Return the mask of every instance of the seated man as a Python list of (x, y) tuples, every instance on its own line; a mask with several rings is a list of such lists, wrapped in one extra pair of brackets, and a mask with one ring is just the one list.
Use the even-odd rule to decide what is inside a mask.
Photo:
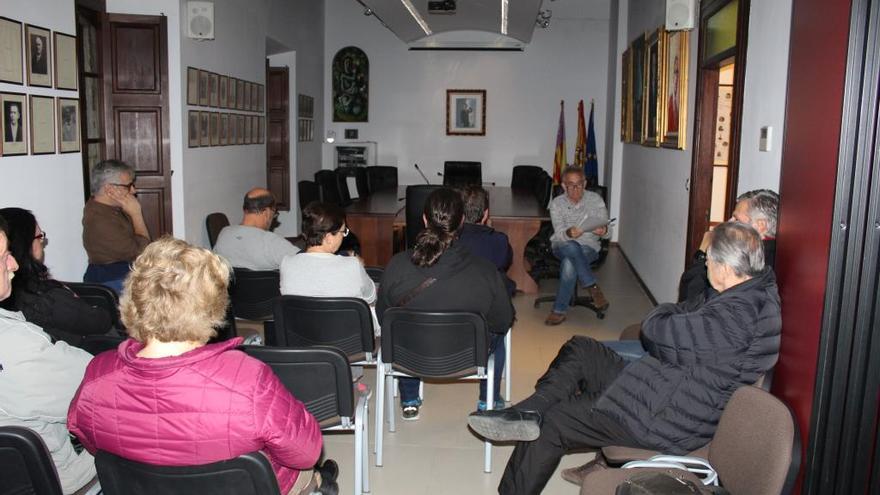
[(215, 253), (225, 258), (233, 267), (244, 268), (251, 270), (278, 270), (285, 256), (297, 254), (300, 250), (283, 237), (271, 232), (271, 228), (277, 216), (276, 201), (271, 192), (263, 188), (254, 188), (245, 195), (243, 202), (243, 218), (241, 224), (236, 226), (228, 226), (221, 230), (214, 248)]
[(565, 344), (538, 383), (533, 395), (509, 409), (471, 413), (468, 424), (485, 438), (501, 441), (518, 440), (499, 487), (500, 494), (539, 494), (567, 450), (618, 445), (651, 449), (679, 455), (701, 447), (712, 438), (724, 406), (738, 386), (752, 384), (777, 362), (781, 328), (780, 303), (773, 271), (765, 267), (759, 234), (750, 226), (730, 221), (717, 227), (710, 239), (707, 261), (709, 280), (718, 293), (705, 301), (697, 299), (683, 303), (658, 305), (643, 321), (642, 339), (649, 354), (627, 366), (621, 357), (593, 339), (577, 336)]
[[(38, 327), (26, 322), (22, 313), (0, 309), (0, 395), (0, 426), (18, 426), (32, 429), (43, 439), (55, 465), (63, 493), (70, 495), (97, 480), (93, 457), (87, 452), (77, 454), (70, 440), (66, 422), (67, 410), (92, 357), (84, 351), (61, 342), (53, 344), (49, 336)], [(0, 302), (11, 295), (11, 282), (19, 264), (8, 250), (7, 224), (0, 216)]]
[(92, 195), (83, 208), (83, 244), (88, 256), (89, 265), (84, 276), (84, 282), (102, 283), (120, 293), (122, 284), (130, 269), (130, 264), (151, 241), (136, 194), (134, 168), (118, 160), (105, 160), (94, 166), (90, 174), (90, 186)]
[[(605, 203), (598, 194), (585, 190), (586, 183), (583, 170), (576, 167), (567, 167), (562, 173), (562, 183), (565, 193), (551, 200), (549, 209), (554, 232), (551, 238), (553, 254), (561, 260), (559, 287), (553, 309), (544, 322), (548, 325), (557, 325), (563, 322), (577, 282), (588, 291), (595, 307), (600, 310), (608, 309), (608, 302), (597, 284), (590, 265), (596, 260), (601, 249), (600, 238), (607, 234), (607, 224), (608, 215)], [(584, 231), (584, 227), (597, 224), (601, 226)]]

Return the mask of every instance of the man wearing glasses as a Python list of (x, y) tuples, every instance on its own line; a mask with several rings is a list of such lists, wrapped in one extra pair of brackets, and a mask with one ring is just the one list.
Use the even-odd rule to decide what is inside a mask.
[(587, 290), (596, 308), (600, 310), (608, 309), (609, 303), (598, 286), (591, 269), (591, 263), (596, 260), (601, 247), (600, 239), (607, 234), (607, 209), (603, 200), (598, 194), (585, 190), (586, 183), (583, 170), (576, 167), (567, 167), (562, 173), (562, 183), (565, 193), (551, 200), (549, 209), (554, 232), (551, 239), (553, 253), (561, 262), (559, 287), (552, 311), (545, 320), (545, 325), (558, 325), (564, 321), (576, 283)]
[(275, 199), (271, 192), (263, 188), (253, 188), (245, 196), (243, 202), (243, 218), (241, 224), (236, 226), (228, 226), (221, 230), (214, 248), (215, 253), (225, 258), (233, 267), (244, 268), (251, 270), (278, 270), (285, 256), (297, 254), (300, 250), (283, 237), (271, 232), (278, 213)]
[(135, 179), (135, 171), (129, 164), (116, 160), (105, 160), (95, 165), (90, 172), (90, 185), (92, 196), (84, 207), (83, 218), (83, 243), (89, 259), (89, 264), (83, 281), (104, 284), (120, 293), (122, 284), (129, 271), (130, 265), (150, 242), (150, 236), (144, 220), (140, 204), (136, 196)]

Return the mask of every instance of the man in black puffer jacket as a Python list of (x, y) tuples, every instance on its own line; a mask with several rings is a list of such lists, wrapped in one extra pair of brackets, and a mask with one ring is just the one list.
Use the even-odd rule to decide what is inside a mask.
[(501, 494), (539, 494), (567, 451), (613, 445), (647, 448), (679, 455), (700, 447), (710, 441), (728, 399), (739, 386), (752, 384), (777, 362), (781, 327), (780, 304), (773, 271), (765, 267), (761, 237), (751, 226), (729, 221), (715, 228), (708, 251), (707, 265), (709, 280), (718, 293), (707, 300), (695, 299), (679, 304), (660, 304), (642, 323), (642, 342), (649, 354), (628, 366), (617, 354), (588, 337), (575, 337), (565, 344), (536, 387), (536, 393), (509, 409), (473, 413), (468, 420), (472, 428), (486, 438), (500, 441), (519, 440), (498, 489)]

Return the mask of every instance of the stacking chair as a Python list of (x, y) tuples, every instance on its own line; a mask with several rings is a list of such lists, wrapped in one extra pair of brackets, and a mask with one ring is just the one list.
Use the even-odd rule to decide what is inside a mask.
[(534, 186), (536, 181), (542, 178), (542, 173), (547, 174), (542, 167), (531, 165), (517, 165), (513, 167), (511, 182), (511, 189), (531, 190)]
[(326, 203), (335, 204), (344, 207), (349, 205), (351, 201), (346, 189), (345, 199), (339, 185), (338, 176), (334, 170), (328, 170), (320, 170), (314, 174), (314, 178), (319, 190), (321, 202)]
[(105, 285), (93, 283), (63, 282), (63, 284), (76, 294), (80, 298), (92, 306), (103, 308), (112, 316), (114, 328), (122, 328), (119, 313), (119, 301), (117, 293)]
[(95, 459), (95, 463), (103, 494), (108, 495), (186, 495), (200, 493), (216, 495), (281, 495), (273, 469), (267, 458), (259, 452), (248, 453), (232, 459), (209, 464), (193, 466), (157, 466), (128, 460), (105, 451), (98, 451)]
[(216, 212), (209, 214), (206, 218), (206, 228), (207, 230), (210, 248), (214, 248), (215, 245), (221, 230), (225, 227), (231, 225), (227, 217), (224, 213)]
[[(376, 465), (381, 467), (383, 460), (383, 427), (386, 407), (390, 433), (395, 431), (395, 420), (393, 384), (395, 377), (414, 377), (424, 379), (487, 380), (487, 406), (490, 410), (493, 406), (494, 357), (488, 353), (488, 331), (485, 319), (480, 314), (464, 312), (426, 312), (397, 307), (386, 310), (383, 319), (381, 345), (382, 357), (377, 367), (376, 430)], [(491, 473), (491, 443), (485, 441), (484, 472)]]
[(355, 177), (356, 190), (358, 199), (364, 198), (370, 195), (367, 182), (367, 175), (364, 167), (350, 166), (348, 167), (341, 167), (336, 169), (338, 186), (341, 192), (343, 197), (348, 197), (350, 202), (352, 197), (349, 191), (347, 177)]
[(323, 431), (353, 431), (355, 436), (354, 447), (354, 495), (370, 492), (369, 473), (367, 466), (369, 444), (368, 439), (368, 407), (369, 392), (354, 395), (351, 371), (344, 353), (336, 349), (324, 347), (296, 348), (277, 348), (258, 346), (242, 346), (242, 350), (251, 356), (264, 362), (270, 366), (288, 390), (305, 405), (308, 410), (320, 423)]
[(376, 191), (388, 189), (396, 189), (398, 186), (398, 169), (394, 166), (367, 166), (366, 171), (368, 192), (372, 193)]
[(298, 182), (298, 199), (301, 211), (305, 206), (314, 201), (320, 201), (320, 191), (316, 182), (304, 180)]
[(254, 271), (241, 268), (234, 268), (234, 278), (230, 284), (230, 294), (231, 304), (234, 316), (240, 319), (262, 321), (271, 320), (273, 316), (273, 308), (274, 300), (280, 296), (280, 276), (278, 271)]
[(41, 437), (35, 432), (28, 428), (15, 426), (0, 427), (0, 493), (7, 494), (57, 495), (63, 494), (55, 467), (49, 452)]
[(417, 235), (424, 229), (423, 212), (425, 203), (429, 195), (434, 191), (441, 188), (441, 186), (424, 184), (425, 185), (411, 185), (406, 188), (405, 212), (406, 224), (406, 249), (413, 248)]
[(473, 161), (444, 161), (443, 185), (450, 187), (461, 187), (471, 185), (482, 185), (481, 162)]

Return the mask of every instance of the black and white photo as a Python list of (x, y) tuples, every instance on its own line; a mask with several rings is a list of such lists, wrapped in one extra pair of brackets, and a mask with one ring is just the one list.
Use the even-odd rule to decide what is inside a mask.
[(62, 153), (80, 152), (80, 121), (79, 100), (68, 98), (58, 98), (57, 101), (59, 124), (58, 136), (59, 134), (59, 152)]
[(50, 71), (50, 36), (51, 32), (46, 29), (31, 25), (26, 25), (25, 30), (26, 56), (28, 63), (28, 84), (33, 86), (52, 87), (52, 77)]

